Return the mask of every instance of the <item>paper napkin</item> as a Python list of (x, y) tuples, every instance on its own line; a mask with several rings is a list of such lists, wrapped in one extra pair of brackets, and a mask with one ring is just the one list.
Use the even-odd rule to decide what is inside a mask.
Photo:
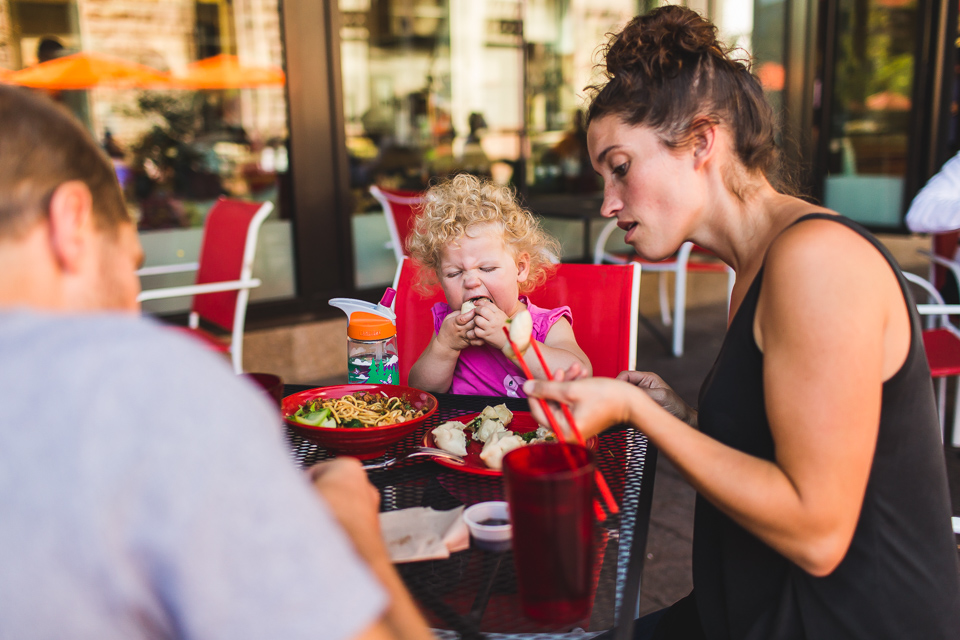
[(469, 548), (469, 532), (462, 518), (463, 506), (447, 511), (437, 511), (428, 507), (417, 507), (380, 513), (380, 526), (393, 563), (399, 563), (448, 558), (451, 553)]

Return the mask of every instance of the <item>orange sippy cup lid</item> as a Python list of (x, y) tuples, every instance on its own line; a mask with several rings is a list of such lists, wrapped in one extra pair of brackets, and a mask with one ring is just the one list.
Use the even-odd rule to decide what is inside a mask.
[(349, 338), (357, 340), (374, 340), (385, 339), (396, 335), (396, 327), (389, 319), (370, 313), (360, 311), (356, 311), (350, 314), (347, 333)]

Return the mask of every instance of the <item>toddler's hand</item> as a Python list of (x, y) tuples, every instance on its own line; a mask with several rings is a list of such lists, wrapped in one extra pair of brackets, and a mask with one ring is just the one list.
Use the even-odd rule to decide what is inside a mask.
[(476, 335), (481, 341), (501, 350), (506, 343), (506, 337), (503, 330), (508, 318), (504, 312), (492, 302), (481, 300), (476, 306), (474, 319)]
[(438, 343), (445, 347), (454, 351), (460, 351), (471, 345), (481, 346), (485, 343), (475, 335), (475, 311), (469, 311), (463, 315), (458, 311), (453, 311), (445, 317), (437, 336)]

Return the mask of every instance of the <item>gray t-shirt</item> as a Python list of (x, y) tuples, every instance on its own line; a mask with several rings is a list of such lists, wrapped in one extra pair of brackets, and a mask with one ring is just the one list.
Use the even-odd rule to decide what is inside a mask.
[(276, 413), (259, 392), (234, 376), (226, 362), (150, 321), (115, 315), (58, 316), (9, 311), (0, 313), (0, 638), (95, 638), (99, 640), (149, 638), (350, 638), (376, 621), (386, 607), (386, 596), (288, 454)]

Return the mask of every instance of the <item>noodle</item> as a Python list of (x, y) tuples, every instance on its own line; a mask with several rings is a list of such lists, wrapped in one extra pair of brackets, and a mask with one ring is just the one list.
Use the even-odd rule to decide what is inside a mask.
[[(298, 412), (313, 412), (329, 409), (336, 424), (342, 428), (364, 428), (385, 426), (410, 420), (425, 414), (425, 409), (418, 410), (398, 397), (389, 397), (372, 393), (359, 392), (334, 399), (317, 399), (301, 407)], [(360, 423), (347, 424), (354, 420)]]

